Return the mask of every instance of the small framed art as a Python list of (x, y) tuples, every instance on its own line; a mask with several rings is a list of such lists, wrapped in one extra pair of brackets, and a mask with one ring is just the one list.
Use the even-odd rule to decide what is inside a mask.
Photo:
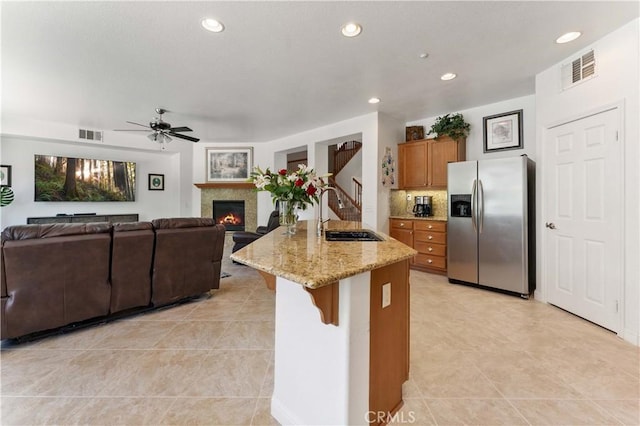
[(149, 174), (148, 189), (151, 190), (160, 190), (160, 191), (164, 190), (164, 174)]
[(424, 127), (422, 126), (410, 126), (406, 127), (406, 141), (408, 141), (419, 140), (424, 139)]
[(510, 112), (489, 116), (483, 118), (484, 138), (484, 153), (504, 150), (523, 149), (523, 134), (522, 117), (523, 109)]
[(11, 171), (12, 166), (8, 165), (0, 165), (0, 187), (11, 187), (11, 177), (12, 169)]

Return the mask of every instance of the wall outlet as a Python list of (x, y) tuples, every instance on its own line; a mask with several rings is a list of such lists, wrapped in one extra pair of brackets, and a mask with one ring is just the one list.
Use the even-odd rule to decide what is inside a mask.
[(406, 195), (406, 199), (407, 201), (411, 201), (412, 197), (412, 196), (410, 193)]
[(391, 303), (391, 282), (383, 284), (382, 289), (382, 308), (384, 308), (390, 305)]

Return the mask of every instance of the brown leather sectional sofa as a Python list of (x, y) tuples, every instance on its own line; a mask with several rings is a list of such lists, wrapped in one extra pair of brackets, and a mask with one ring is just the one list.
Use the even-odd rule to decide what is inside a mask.
[(115, 315), (166, 305), (219, 288), (225, 229), (206, 218), (155, 219), (151, 222), (21, 225), (8, 227), (1, 233), (2, 245), (0, 256), (1, 302), (0, 339), (16, 338), (97, 318), (108, 318)]

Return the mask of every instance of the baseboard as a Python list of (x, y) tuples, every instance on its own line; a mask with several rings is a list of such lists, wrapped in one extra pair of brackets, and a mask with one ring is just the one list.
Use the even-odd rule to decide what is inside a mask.
[(636, 346), (640, 346), (640, 333), (637, 332), (632, 330), (626, 329), (624, 329), (621, 334), (618, 335), (623, 338), (626, 341)]
[(297, 419), (287, 408), (283, 406), (275, 396), (272, 396), (271, 401), (271, 415), (282, 425), (300, 425), (304, 424), (301, 420)]

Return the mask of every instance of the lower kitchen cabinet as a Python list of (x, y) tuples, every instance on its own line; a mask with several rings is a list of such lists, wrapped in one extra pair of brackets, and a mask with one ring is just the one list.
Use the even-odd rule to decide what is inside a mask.
[(444, 274), (446, 273), (446, 239), (446, 222), (432, 220), (390, 219), (390, 236), (415, 249), (418, 253), (412, 260), (410, 266), (414, 269)]

